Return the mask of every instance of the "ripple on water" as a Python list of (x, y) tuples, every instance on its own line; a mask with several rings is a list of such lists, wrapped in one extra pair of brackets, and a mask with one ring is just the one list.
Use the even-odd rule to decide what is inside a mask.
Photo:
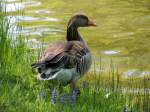
[[(7, 3), (2, 3), (2, 4), (4, 7), (3, 11), (6, 12), (15, 12), (15, 11), (24, 9), (25, 6), (21, 3), (9, 3), (5, 4)], [(5, 8), (6, 6), (6, 10)]]
[[(32, 1), (28, 2), (19, 2), (16, 0), (8, 0), (7, 4), (6, 2), (3, 2), (2, 4), (4, 7), (3, 11), (8, 12), (15, 12), (15, 11), (24, 9), (25, 7), (32, 6), (32, 7), (41, 5), (41, 2)], [(10, 2), (11, 2), (11, 3), (10, 4)], [(13, 3), (12, 4), (12, 2), (13, 2)], [(5, 8), (6, 8), (6, 9), (5, 10)]]
[(45, 17), (42, 18), (38, 17), (24, 16), (7, 16), (8, 20), (9, 18), (11, 23), (15, 23), (21, 21), (29, 21), (27, 22), (34, 21), (51, 21), (56, 22), (61, 20), (57, 18)]
[(19, 0), (7, 0), (7, 2), (17, 2)]
[[(16, 36), (18, 33), (19, 32), (24, 35), (38, 35), (40, 36), (54, 34), (59, 33), (63, 33), (64, 31), (59, 28), (53, 26), (43, 25), (37, 26), (23, 27), (23, 28), (20, 32), (19, 29), (16, 25), (17, 22), (20, 21), (37, 21), (38, 19), (38, 21), (42, 18), (36, 18), (28, 16), (7, 16), (7, 17), (10, 21), (10, 27), (11, 25), (9, 32), (10, 34), (14, 34)], [(47, 20), (46, 18), (47, 21), (56, 21), (52, 19)]]
[(63, 30), (49, 26), (46, 26), (42, 25), (40, 26), (36, 26), (28, 27), (24, 27), (22, 31), (22, 34), (27, 35), (37, 35), (42, 36), (51, 34), (55, 34), (65, 32)]
[(29, 6), (33, 6), (31, 7), (36, 6), (40, 6), (41, 4), (41, 2), (31, 1), (27, 2), (23, 2), (24, 5)]
[(45, 9), (41, 10), (35, 10), (27, 11), (27, 13), (31, 13), (42, 14), (49, 14), (54, 13), (54, 11), (50, 11)]
[(120, 53), (120, 51), (108, 50), (102, 52), (105, 54), (108, 55), (114, 55)]
[(29, 39), (25, 41), (27, 46), (32, 49), (40, 49), (41, 47), (45, 47), (49, 45), (46, 43), (41, 42), (36, 39)]
[(116, 38), (121, 37), (126, 37), (134, 35), (134, 32), (125, 32), (127, 33), (121, 33), (115, 34), (112, 36)]
[(45, 17), (38, 17), (24, 16), (16, 16), (17, 19), (21, 21), (51, 21), (56, 22), (61, 20), (57, 18)]
[(150, 15), (144, 15), (146, 16), (135, 17), (132, 21), (133, 24), (140, 25), (149, 25), (150, 21)]
[[(7, 0), (7, 2), (3, 1), (5, 2), (2, 2), (2, 4), (4, 7), (3, 11), (6, 12), (15, 12), (15, 11), (24, 9), (26, 7), (31, 7), (29, 6), (36, 7), (42, 4), (41, 3), (41, 2), (32, 1), (26, 2), (20, 2), (17, 0)], [(48, 11), (44, 12), (47, 13), (48, 13)], [(6, 6), (6, 10), (5, 8)]]
[(142, 71), (137, 69), (134, 69), (126, 71), (123, 73), (123, 75), (125, 78), (136, 77), (143, 77), (149, 75), (150, 75), (150, 71)]

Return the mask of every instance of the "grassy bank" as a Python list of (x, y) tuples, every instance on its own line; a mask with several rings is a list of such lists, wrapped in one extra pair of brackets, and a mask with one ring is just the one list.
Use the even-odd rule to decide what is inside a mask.
[[(0, 112), (73, 112), (132, 112), (150, 112), (150, 94), (147, 92), (150, 87), (149, 80), (148, 76), (141, 79), (134, 79), (136, 78), (129, 79), (125, 79), (121, 78), (119, 74), (114, 70), (113, 66), (111, 66), (109, 75), (93, 72), (89, 73), (85, 78), (81, 80), (78, 84), (81, 89), (81, 95), (77, 97), (72, 93), (69, 92), (69, 86), (64, 88), (64, 92), (60, 95), (57, 88), (53, 90), (48, 82), (43, 82), (37, 81), (35, 76), (35, 72), (30, 66), (37, 56), (35, 55), (36, 53), (27, 46), (25, 40), (27, 37), (20, 35), (16, 38), (13, 37), (13, 35), (9, 35), (13, 32), (9, 32), (12, 26), (10, 23), (11, 18), (7, 18), (7, 13), (1, 10), (0, 15), (0, 75)], [(134, 91), (138, 89), (143, 89), (140, 91)], [(0, 9), (2, 9), (1, 5)]]

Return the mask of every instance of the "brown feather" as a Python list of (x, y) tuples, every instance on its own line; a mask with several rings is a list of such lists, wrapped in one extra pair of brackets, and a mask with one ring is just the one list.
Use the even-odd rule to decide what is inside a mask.
[(36, 63), (38, 67), (39, 66), (45, 64), (49, 66), (50, 67), (61, 67), (59, 66), (68, 67), (73, 67), (77, 65), (77, 60), (79, 61), (82, 57), (83, 56), (85, 55), (87, 51), (89, 51), (87, 47), (83, 42), (77, 41), (70, 41), (68, 42), (58, 42), (54, 44), (51, 44), (45, 51), (41, 59)]

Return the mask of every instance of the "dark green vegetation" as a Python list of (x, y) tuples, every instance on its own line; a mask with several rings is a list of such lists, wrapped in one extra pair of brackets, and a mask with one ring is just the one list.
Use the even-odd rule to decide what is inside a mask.
[[(68, 94), (62, 101), (62, 94), (58, 94), (58, 88), (56, 94), (56, 105), (52, 104), (51, 100), (52, 98), (51, 93), (53, 89), (50, 90), (51, 85), (46, 82), (41, 82), (36, 80), (36, 75), (35, 71), (31, 69), (31, 63), (39, 56), (40, 52), (29, 48), (27, 45), (26, 41), (29, 41), (30, 36), (19, 34), (17, 38), (10, 34), (16, 30), (11, 31), (10, 29), (15, 25), (15, 27), (17, 23), (13, 23), (11, 26), (10, 18), (5, 17), (9, 14), (2, 10), (2, 5), (1, 3), (0, 12), (0, 112), (62, 112), (60, 111), (69, 112), (130, 112), (150, 112), (150, 78), (146, 76), (142, 78), (132, 78), (125, 79), (121, 76), (119, 71), (119, 67), (115, 65), (116, 58), (112, 61), (106, 58), (104, 59), (97, 59), (102, 61), (95, 60), (93, 66), (93, 71), (89, 72), (85, 78), (81, 80), (87, 80), (85, 81), (80, 81), (78, 84), (81, 89), (81, 95), (73, 100), (75, 101), (70, 100), (69, 88), (68, 86), (64, 88), (64, 94)], [(125, 41), (127, 39), (120, 39), (113, 44), (109, 44), (109, 47), (102, 43), (99, 47), (100, 41), (106, 43), (110, 43), (112, 32), (108, 33), (107, 30), (102, 30), (102, 28), (107, 29), (107, 26), (111, 26), (109, 30), (110, 31), (117, 33), (112, 25), (119, 22), (112, 22), (111, 21), (103, 24), (103, 27), (98, 27), (98, 29), (88, 35), (85, 30), (82, 31), (87, 39), (90, 46), (95, 53), (97, 51), (94, 49), (104, 49), (100, 46), (102, 45), (106, 48), (113, 48), (113, 46), (119, 47), (122, 46), (127, 48), (124, 52), (128, 49), (133, 56), (137, 56), (141, 61), (136, 60), (135, 65), (137, 61), (141, 67), (141, 62), (144, 63), (144, 69), (148, 69), (149, 64), (147, 64), (148, 58), (145, 58), (149, 52), (149, 47), (147, 47), (149, 42), (148, 36), (149, 34), (148, 29), (146, 33), (143, 27), (149, 27), (148, 24), (144, 25), (140, 31), (140, 29), (136, 30), (140, 33), (136, 33), (130, 41), (130, 38)], [(97, 11), (98, 17), (94, 15), (93, 9), (89, 9), (91, 13), (91, 17), (95, 17), (97, 21), (102, 20), (109, 21), (110, 17), (106, 17), (106, 13), (113, 13), (109, 15), (113, 17), (119, 13), (110, 11), (116, 5), (109, 4), (110, 8), (102, 9), (101, 8)], [(138, 10), (142, 10), (141, 11), (140, 15), (143, 15), (143, 12), (147, 14), (148, 12), (147, 5), (148, 5), (146, 1), (139, 3), (133, 0), (131, 1), (135, 3), (136, 7), (134, 15), (137, 10), (137, 18), (139, 14)], [(59, 6), (63, 8), (64, 2), (62, 1), (54, 2), (56, 1), (52, 1), (51, 7), (46, 5), (45, 7), (54, 9)], [(89, 40), (93, 33), (97, 39), (101, 33), (100, 40), (94, 41)], [(108, 63), (108, 73), (101, 72), (102, 68), (104, 68), (106, 63)], [(63, 33), (58, 33), (58, 35), (55, 35), (56, 39), (53, 40), (56, 40), (60, 39), (56, 37), (63, 35)], [(105, 17), (103, 18), (99, 18), (99, 13)], [(64, 18), (59, 16), (56, 13), (55, 17)], [(39, 21), (32, 24), (41, 24)], [(85, 3), (85, 5), (83, 5), (83, 9), (87, 7)], [(118, 3), (122, 4), (125, 2), (121, 1)], [(136, 22), (133, 24), (144, 24)], [(114, 21), (120, 18), (117, 18), (113, 18)], [(66, 23), (61, 23), (61, 27)], [(17, 12), (14, 12), (14, 15), (17, 15)], [(127, 9), (122, 11), (127, 12)], [(132, 27), (134, 31), (136, 28)], [(144, 6), (147, 10), (143, 9)], [(110, 40), (106, 37), (109, 36)], [(74, 7), (78, 7), (76, 4)], [(31, 10), (29, 8), (25, 10)], [(58, 11), (62, 9), (56, 9)], [(28, 24), (24, 22), (22, 24)], [(89, 29), (88, 31), (94, 31)], [(105, 35), (106, 32), (109, 35)], [(144, 43), (144, 49), (142, 46)], [(46, 4), (43, 0), (44, 5)], [(72, 8), (70, 5), (68, 7)], [(132, 14), (130, 16), (132, 19)], [(143, 51), (148, 51), (146, 53)], [(130, 63), (131, 67), (133, 65)], [(104, 4), (100, 7), (103, 7)], [(139, 6), (142, 5), (142, 8)], [(47, 37), (53, 36), (51, 35)], [(50, 41), (52, 41), (51, 37)], [(98, 42), (98, 44), (94, 43)], [(128, 44), (125, 43), (128, 42)], [(140, 50), (140, 52), (137, 51)]]

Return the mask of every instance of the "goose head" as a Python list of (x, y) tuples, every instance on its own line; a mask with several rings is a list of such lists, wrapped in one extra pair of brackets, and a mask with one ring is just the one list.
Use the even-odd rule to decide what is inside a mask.
[(82, 14), (77, 14), (72, 17), (71, 18), (68, 23), (67, 28), (67, 40), (69, 41), (76, 40), (84, 42), (77, 29), (80, 27), (86, 27), (93, 26), (97, 26), (95, 22), (88, 18), (86, 15)]
[(68, 23), (68, 24), (67, 28), (74, 27), (76, 28), (81, 27), (95, 26), (97, 26), (95, 22), (89, 19), (86, 15), (82, 14), (77, 14), (72, 17), (71, 18)]

